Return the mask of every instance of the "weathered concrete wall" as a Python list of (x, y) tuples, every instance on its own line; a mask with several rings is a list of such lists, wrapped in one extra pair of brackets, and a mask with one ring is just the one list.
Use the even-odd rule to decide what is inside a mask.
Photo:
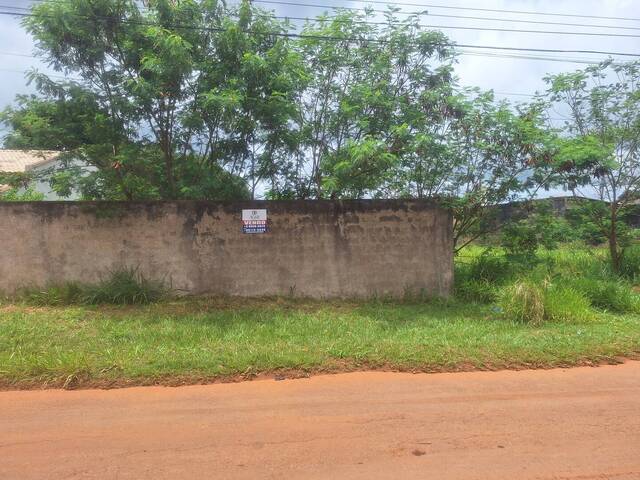
[[(109, 271), (122, 267), (137, 267), (149, 278), (164, 279), (181, 292), (248, 296), (284, 294), (319, 297), (358, 297), (387, 294), (402, 295), (408, 292), (448, 295), (453, 282), (451, 217), (448, 211), (423, 201), (356, 200), (339, 202), (321, 201), (183, 202), (37, 202), (0, 204), (0, 291), (11, 292), (23, 286), (44, 285), (70, 280), (85, 282), (97, 281)], [(269, 232), (262, 234), (242, 234), (241, 213), (243, 208), (267, 208)]]

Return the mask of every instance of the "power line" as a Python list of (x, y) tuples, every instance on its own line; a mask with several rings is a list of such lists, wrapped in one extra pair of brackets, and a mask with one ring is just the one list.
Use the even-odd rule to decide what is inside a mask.
[[(487, 57), (496, 58), (532, 60), (546, 61), (579, 64), (594, 65), (606, 60), (608, 59), (595, 60), (584, 58), (573, 58), (561, 57), (546, 55), (533, 55), (501, 53), (493, 52), (478, 52), (458, 49), (457, 52), (462, 55)], [(618, 62), (614, 62), (614, 64), (619, 64)]]
[[(429, 17), (449, 18), (470, 20), (493, 21), (512, 23), (517, 23), (547, 25), (580, 27), (606, 29), (629, 30), (639, 31), (640, 27), (636, 27), (613, 25), (606, 25), (561, 22), (528, 20), (520, 19), (510, 19), (491, 17), (484, 17), (460, 15), (442, 14), (433, 13), (424, 11), (426, 12), (396, 12), (402, 14), (406, 14), (425, 15)], [(294, 2), (276, 1), (268, 1), (254, 0), (254, 2), (288, 5), (321, 7), (325, 9), (325, 6), (317, 5), (298, 4)], [(278, 16), (274, 15), (274, 18), (278, 18), (283, 19), (287, 18), (292, 19), (317, 21), (306, 17)], [(0, 8), (6, 8), (31, 11), (31, 7), (25, 7), (0, 5)], [(353, 10), (362, 10), (362, 9), (350, 7), (336, 7), (326, 6), (327, 8), (343, 8)], [(48, 0), (52, 3), (68, 3), (67, 1), (59, 0)], [(36, 3), (41, 3), (43, 0), (32, 0)], [(379, 12), (387, 12), (384, 10), (372, 10)], [(367, 22), (370, 23), (378, 23), (382, 24), (386, 22)], [(331, 19), (336, 18), (330, 16), (325, 18)]]
[[(610, 55), (634, 57), (640, 56), (639, 54), (624, 52), (615, 52), (595, 50), (563, 49), (551, 49), (495, 46), (478, 45), (454, 43), (447, 44), (452, 47), (460, 47), (493, 50), (520, 51), (552, 53), (574, 53), (587, 54)], [(332, 41), (358, 43), (374, 43), (385, 44), (389, 43), (387, 40), (374, 38), (341, 37), (300, 33), (274, 32), (276, 31), (264, 32), (244, 29), (245, 33), (265, 34), (285, 38), (296, 38), (317, 40), (324, 41)], [(157, 23), (133, 21), (125, 19), (120, 19), (122, 23), (134, 24), (142, 26), (163, 26), (166, 28), (179, 28), (195, 30), (212, 31), (224, 32), (225, 28), (215, 27), (200, 27), (202, 26), (172, 24), (162, 25)], [(26, 17), (35, 16), (31, 13), (13, 12), (0, 11), (0, 15), (4, 15)], [(73, 15), (83, 18), (101, 18), (108, 19), (109, 17), (94, 16), (92, 17), (75, 14)]]
[[(628, 30), (639, 31), (640, 27), (631, 27), (607, 25), (584, 24), (574, 23), (555, 22), (535, 21), (508, 19), (502, 19), (487, 17), (480, 17), (453, 15), (447, 15), (416, 12), (397, 12), (404, 14), (424, 15), (425, 18), (432, 17), (438, 17), (458, 19), (464, 19), (505, 22), (512, 23), (518, 23), (567, 26), (577, 27), (617, 29), (622, 30)], [(319, 21), (322, 20), (318, 18), (300, 17), (296, 17), (285, 15), (274, 15), (274, 18), (287, 19), (293, 19), (313, 21)], [(389, 22), (355, 21), (355, 23), (386, 24)], [(335, 16), (328, 16), (323, 18), (332, 20), (340, 18)], [(381, 10), (374, 10), (377, 12), (384, 12)], [(281, 2), (272, 2), (276, 4)]]
[[(515, 33), (540, 34), (566, 35), (579, 36), (592, 36), (615, 37), (640, 38), (639, 34), (618, 34), (595, 32), (579, 32), (557, 31), (513, 29), (486, 27), (454, 26), (446, 25), (420, 24), (419, 26), (430, 29), (452, 29), (461, 30), (484, 31), (504, 32)], [(389, 22), (381, 22), (354, 20), (355, 21), (345, 20), (333, 20), (339, 23), (350, 23), (376, 25), (387, 25)], [(274, 16), (274, 18), (312, 21), (317, 22), (322, 19), (310, 19), (306, 17), (280, 16)]]
[[(518, 10), (496, 9), (473, 7), (464, 7), (436, 4), (419, 4), (403, 2), (396, 2), (381, 0), (366, 0), (366, 3), (387, 5), (400, 6), (404, 6), (447, 9), (454, 10), (477, 11), (499, 13), (506, 13), (532, 15), (570, 17), (615, 20), (636, 21), (640, 21), (640, 18), (635, 18), (608, 16), (587, 15), (583, 14), (567, 13), (523, 11)], [(322, 5), (321, 8), (325, 8), (338, 9), (342, 8), (349, 9), (349, 7), (344, 7), (328, 5)], [(282, 3), (269, 0), (251, 0), (256, 3)]]
[[(530, 55), (504, 54), (488, 52), (478, 52), (459, 49), (457, 53), (464, 56), (476, 56), (494, 58), (517, 59), (528, 60), (551, 61), (565, 63), (585, 64), (592, 65), (599, 63), (606, 59), (603, 59), (596, 61), (583, 58), (566, 58), (551, 56), (544, 56), (540, 55), (534, 56)], [(12, 52), (4, 52), (0, 51), (0, 55), (15, 56), (37, 59), (40, 58), (31, 54)]]
[[(467, 11), (474, 11), (500, 13), (506, 13), (524, 15), (549, 16), (563, 17), (586, 18), (608, 20), (640, 21), (640, 18), (595, 15), (591, 15), (574, 13), (544, 12), (517, 10), (484, 8), (478, 7), (467, 7), (436, 4), (426, 4), (402, 2), (382, 0), (364, 0), (369, 4), (379, 4), (387, 6), (403, 6), (432, 8)], [(325, 5), (321, 8), (341, 9), (353, 9), (353, 7), (343, 7), (335, 5)], [(265, 0), (250, 0), (254, 3), (277, 3)], [(45, 0), (26, 0), (32, 3), (41, 3)], [(69, 3), (62, 0), (57, 0), (52, 3)]]

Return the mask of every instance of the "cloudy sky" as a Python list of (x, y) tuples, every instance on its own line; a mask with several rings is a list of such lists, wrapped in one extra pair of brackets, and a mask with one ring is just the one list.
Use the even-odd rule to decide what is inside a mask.
[[(464, 0), (393, 0), (398, 2), (413, 3), (420, 7), (401, 6), (404, 11), (429, 10), (422, 23), (426, 25), (487, 29), (491, 28), (558, 31), (572, 33), (568, 35), (508, 32), (441, 28), (452, 40), (460, 44), (506, 47), (576, 50), (594, 50), (640, 54), (640, 37), (615, 37), (609, 35), (640, 35), (640, 0), (486, 0), (482, 1)], [(527, 101), (527, 96), (544, 87), (542, 79), (545, 74), (583, 68), (585, 64), (568, 61), (590, 61), (602, 59), (606, 56), (580, 53), (547, 53), (474, 50), (468, 48), (460, 58), (457, 72), (463, 85), (495, 90), (499, 96), (516, 101)], [(47, 67), (29, 56), (34, 51), (33, 41), (22, 29), (19, 18), (0, 14), (0, 109), (11, 103), (16, 94), (32, 92), (32, 88), (26, 85), (24, 72), (34, 67), (47, 72)], [(263, 7), (275, 10), (278, 15), (303, 16), (314, 16), (328, 9), (287, 5), (259, 4)], [(342, 0), (287, 0), (298, 3), (359, 7), (367, 4)], [(27, 7), (30, 0), (0, 0), (0, 11), (11, 11), (11, 7)], [(503, 10), (511, 10), (568, 15), (564, 16), (507, 13)], [(578, 32), (605, 33), (605, 36), (580, 36)], [(518, 56), (554, 57), (553, 59), (512, 58)], [(548, 22), (589, 25), (591, 26), (555, 25)], [(489, 19), (454, 18), (450, 17), (484, 17)], [(467, 8), (500, 10), (496, 11), (473, 10)], [(486, 53), (511, 56), (486, 56)], [(599, 18), (585, 18), (577, 15), (587, 15)], [(543, 23), (525, 23), (521, 21), (547, 22)], [(614, 28), (595, 27), (591, 25), (609, 26)], [(385, 8), (377, 3), (376, 8)], [(441, 8), (445, 6), (462, 8)]]

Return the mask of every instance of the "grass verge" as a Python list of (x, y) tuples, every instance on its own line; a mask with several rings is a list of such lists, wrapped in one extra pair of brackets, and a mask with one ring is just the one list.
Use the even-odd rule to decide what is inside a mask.
[(640, 353), (640, 316), (599, 313), (587, 321), (563, 322), (550, 321), (534, 326), (505, 320), (493, 306), (454, 302), (417, 303), (405, 302), (326, 302), (286, 299), (236, 300), (194, 298), (132, 306), (74, 306), (36, 307), (20, 304), (0, 306), (0, 384), (3, 388), (82, 387), (108, 387), (141, 384), (178, 384), (231, 380), (281, 372), (294, 375), (361, 369), (388, 369), (410, 371), (453, 371), (479, 369), (542, 368), (617, 361), (621, 357), (632, 357)]

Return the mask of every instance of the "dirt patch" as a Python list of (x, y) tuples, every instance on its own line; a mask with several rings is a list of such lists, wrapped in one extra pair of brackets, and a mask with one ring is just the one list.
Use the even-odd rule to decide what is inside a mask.
[(640, 476), (639, 361), (617, 367), (415, 375), (374, 372), (316, 377), (299, 381), (271, 381), (177, 388), (152, 387), (111, 390), (0, 392), (0, 418), (8, 420), (2, 423), (0, 478), (27, 480), (47, 478), (140, 479), (223, 478), (231, 480), (266, 479), (326, 479), (381, 480), (391, 479), (486, 480), (596, 479), (637, 480)]

